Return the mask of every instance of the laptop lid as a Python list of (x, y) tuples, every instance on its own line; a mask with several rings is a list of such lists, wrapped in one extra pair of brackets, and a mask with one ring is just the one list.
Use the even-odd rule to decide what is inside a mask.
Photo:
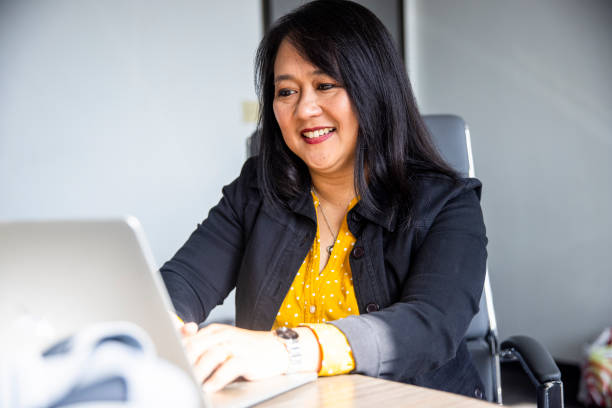
[[(152, 337), (161, 357), (186, 370), (190, 370), (189, 365), (179, 345), (179, 338), (168, 315), (173, 309), (160, 277), (155, 271), (152, 255), (145, 242), (139, 222), (133, 216), (124, 220), (7, 222), (0, 223), (0, 313), (3, 321), (18, 325), (20, 321), (34, 322), (38, 326), (36, 335), (41, 346), (70, 335), (91, 322), (125, 320), (138, 324)], [(2, 325), (1, 331), (6, 330), (10, 325)]]
[[(180, 338), (169, 313), (173, 307), (154, 261), (141, 226), (136, 218), (128, 217), (124, 219), (107, 220), (35, 221), (0, 222), (0, 318), (3, 323), (0, 327), (0, 338), (7, 340), (23, 334), (23, 326), (27, 326), (29, 341), (40, 349), (68, 336), (93, 322), (128, 321), (135, 323), (148, 333), (156, 347), (158, 355), (182, 369), (193, 379), (192, 371), (183, 350)], [(214, 406), (247, 406), (316, 379), (316, 373), (280, 377), (226, 389), (212, 396)], [(203, 407), (212, 405), (209, 399), (200, 393)]]

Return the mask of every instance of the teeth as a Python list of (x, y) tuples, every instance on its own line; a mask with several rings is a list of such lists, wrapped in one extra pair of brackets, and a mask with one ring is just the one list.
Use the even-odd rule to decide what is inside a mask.
[(302, 135), (308, 138), (316, 138), (324, 135), (336, 129), (334, 128), (329, 127), (331, 128), (326, 128), (317, 130), (310, 132), (303, 132)]

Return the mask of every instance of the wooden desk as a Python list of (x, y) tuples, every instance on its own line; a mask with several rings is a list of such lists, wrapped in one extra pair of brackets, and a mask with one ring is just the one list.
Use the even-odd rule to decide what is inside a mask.
[(429, 408), (444, 407), (474, 407), (491, 408), (497, 405), (488, 402), (453, 394), (396, 382), (388, 381), (354, 374), (320, 378), (315, 382), (305, 385), (257, 405), (258, 408), (331, 407), (337, 408), (350, 407), (377, 407), (381, 408), (404, 407), (425, 407)]

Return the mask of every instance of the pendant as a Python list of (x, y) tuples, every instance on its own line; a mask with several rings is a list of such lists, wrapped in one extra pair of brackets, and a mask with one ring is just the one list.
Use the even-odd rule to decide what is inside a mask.
[(330, 255), (331, 255), (333, 249), (333, 245), (331, 245), (327, 247), (327, 250)]

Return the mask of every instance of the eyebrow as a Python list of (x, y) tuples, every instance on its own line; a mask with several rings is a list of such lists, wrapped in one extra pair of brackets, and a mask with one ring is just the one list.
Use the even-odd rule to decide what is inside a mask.
[[(290, 80), (295, 79), (295, 77), (289, 74), (281, 74), (283, 75), (279, 75), (274, 78), (274, 83), (276, 83), (283, 80)], [(310, 75), (316, 76), (323, 75), (328, 75), (323, 71), (319, 69), (318, 69), (311, 72)]]

